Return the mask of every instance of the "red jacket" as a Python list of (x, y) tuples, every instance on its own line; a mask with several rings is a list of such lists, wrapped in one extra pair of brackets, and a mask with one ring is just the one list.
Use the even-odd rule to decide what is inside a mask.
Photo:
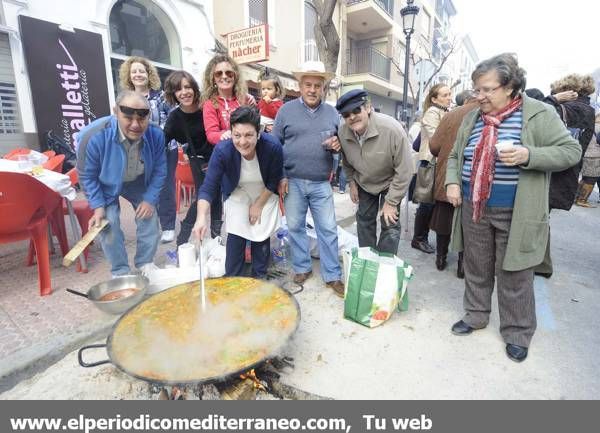
[(212, 100), (205, 101), (203, 105), (203, 117), (204, 125), (208, 142), (215, 146), (219, 142), (222, 134), (230, 129), (230, 114), (240, 106), (240, 105), (236, 98), (228, 99), (218, 96), (217, 98), (218, 108), (215, 108)]
[(261, 115), (268, 118), (275, 119), (277, 113), (283, 104), (283, 101), (278, 99), (274, 100), (273, 99), (270, 103), (266, 103), (262, 98), (258, 103), (258, 107)]

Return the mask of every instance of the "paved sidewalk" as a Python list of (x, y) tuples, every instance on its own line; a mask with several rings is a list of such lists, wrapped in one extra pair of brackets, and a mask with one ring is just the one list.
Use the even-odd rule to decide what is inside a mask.
[[(552, 212), (552, 232), (555, 275), (549, 280), (537, 278), (535, 282), (538, 324), (528, 360), (519, 365), (507, 359), (498, 330), (497, 310), (495, 301), (489, 327), (465, 338), (450, 335), (449, 328), (462, 314), (463, 281), (455, 278), (456, 256), (450, 255), (448, 269), (441, 273), (434, 268), (434, 258), (411, 248), (405, 236), (412, 233), (414, 206), (410, 204), (409, 233), (404, 233), (398, 254), (415, 267), (415, 276), (409, 285), (410, 311), (395, 315), (380, 328), (368, 329), (343, 318), (343, 302), (324, 286), (319, 276), (318, 259), (314, 261), (314, 275), (297, 296), (302, 310), (302, 322), (285, 353), (295, 358), (295, 368), (282, 375), (282, 383), (307, 392), (327, 397), (353, 399), (480, 399), (600, 399), (600, 336), (597, 331), (600, 323), (597, 307), (600, 303), (599, 233), (600, 209), (573, 208), (570, 212)], [(38, 294), (36, 267), (24, 268), (27, 243), (0, 246), (0, 393), (35, 373), (39, 374), (2, 394), (0, 398), (40, 398), (44, 395), (60, 398), (139, 398), (139, 394), (126, 393), (128, 389), (139, 389), (139, 382), (120, 373), (112, 366), (84, 370), (78, 366), (72, 352), (85, 343), (104, 339), (115, 319), (97, 310), (84, 299), (65, 293), (67, 287), (83, 290), (111, 276), (98, 246), (93, 247), (88, 274), (78, 274), (74, 268), (62, 268), (58, 257), (53, 257), (52, 274), (55, 287), (53, 295), (41, 298)], [(335, 193), (337, 221), (352, 233), (357, 230), (352, 218), (355, 209), (348, 196)], [(97, 387), (100, 379), (111, 382), (105, 393), (98, 397)], [(174, 248), (174, 244), (160, 246), (156, 261), (160, 264), (167, 248)], [(60, 378), (67, 379), (70, 386), (60, 388)], [(46, 394), (56, 376), (57, 388)], [(125, 233), (134, 233), (133, 224), (128, 224)], [(128, 235), (128, 249), (132, 252), (134, 245)], [(130, 214), (128, 204), (123, 208)]]

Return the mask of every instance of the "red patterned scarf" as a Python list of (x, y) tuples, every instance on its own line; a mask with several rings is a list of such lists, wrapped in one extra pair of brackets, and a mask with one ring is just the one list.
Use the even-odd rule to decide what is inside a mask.
[(473, 222), (479, 222), (486, 204), (490, 196), (495, 170), (495, 150), (494, 146), (498, 140), (498, 128), (504, 119), (508, 117), (522, 107), (522, 98), (518, 97), (497, 114), (481, 114), (484, 125), (480, 139), (474, 151), (470, 184), (471, 198), (473, 205)]

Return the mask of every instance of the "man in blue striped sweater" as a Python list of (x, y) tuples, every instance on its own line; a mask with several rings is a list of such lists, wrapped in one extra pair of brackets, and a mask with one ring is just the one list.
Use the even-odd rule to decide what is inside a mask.
[(312, 262), (309, 252), (309, 242), (306, 230), (306, 214), (309, 207), (315, 223), (318, 241), (322, 277), (328, 287), (332, 288), (338, 296), (344, 297), (344, 285), (341, 280), (341, 269), (338, 257), (338, 239), (332, 188), (329, 182), (333, 158), (331, 152), (339, 152), (341, 147), (336, 135), (339, 124), (339, 117), (334, 107), (326, 103), (322, 100), (325, 81), (330, 79), (334, 74), (326, 72), (322, 62), (305, 62), (300, 71), (294, 73), (300, 84), (300, 97), (283, 105), (276, 116), (273, 133), (283, 145), (284, 159), (284, 178), (280, 184), (280, 195), (285, 196), (286, 217), (289, 230), (290, 246), (295, 283), (302, 284), (312, 275)]

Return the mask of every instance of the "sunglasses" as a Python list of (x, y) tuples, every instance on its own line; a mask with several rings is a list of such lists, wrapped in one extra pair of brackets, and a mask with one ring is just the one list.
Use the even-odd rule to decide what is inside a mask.
[(133, 108), (125, 106), (119, 105), (120, 112), (127, 116), (132, 116), (135, 114), (140, 117), (142, 118), (146, 118), (149, 114), (150, 110), (146, 108), (142, 109)]
[(228, 78), (234, 78), (235, 74), (235, 72), (231, 70), (226, 70), (228, 71), (214, 71), (213, 75), (215, 78), (219, 78), (223, 76), (225, 76)]
[(357, 115), (361, 113), (362, 109), (362, 105), (355, 108), (349, 112), (345, 112), (341, 114), (344, 119), (348, 118), (352, 114)]

